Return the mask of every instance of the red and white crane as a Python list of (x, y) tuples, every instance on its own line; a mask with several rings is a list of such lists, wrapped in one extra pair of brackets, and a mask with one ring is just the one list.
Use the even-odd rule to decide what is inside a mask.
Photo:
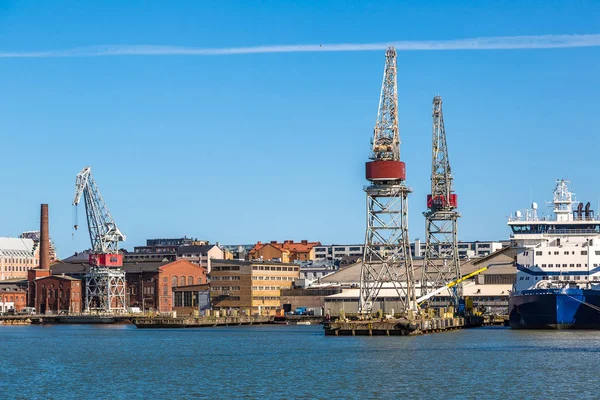
[[(88, 229), (92, 247), (89, 257), (90, 270), (86, 275), (86, 290), (85, 307), (86, 311), (123, 312), (126, 308), (125, 283), (125, 275), (122, 269), (123, 259), (119, 251), (119, 242), (124, 241), (125, 237), (116, 225), (92, 175), (90, 166), (84, 168), (76, 177), (75, 190), (72, 206), (77, 207), (83, 195), (85, 205)], [(78, 225), (76, 220), (74, 227), (77, 231)], [(77, 209), (74, 215), (77, 219)]]
[(365, 189), (367, 200), (367, 222), (364, 251), (361, 272), (360, 286), (359, 311), (363, 316), (367, 316), (377, 309), (387, 312), (378, 297), (382, 289), (392, 289), (404, 308), (398, 312), (417, 308), (414, 287), (414, 276), (408, 231), (408, 194), (412, 191), (405, 183), (405, 164), (400, 159), (400, 143), (398, 123), (398, 105), (396, 59), (396, 50), (391, 46), (387, 51), (377, 119), (372, 140), (371, 161), (366, 163), (366, 178), (371, 182)]
[[(434, 292), (441, 295), (448, 295), (439, 289), (445, 287), (451, 282), (458, 281), (449, 291), (452, 303), (457, 306), (462, 294), (462, 286), (459, 256), (458, 252), (457, 221), (460, 216), (457, 210), (457, 196), (453, 190), (453, 178), (450, 167), (442, 107), (442, 99), (439, 95), (433, 98), (432, 151), (431, 192), (427, 197), (427, 210), (424, 214), (426, 219), (426, 244), (421, 283), (421, 294), (426, 295)], [(436, 296), (427, 296), (428, 300)]]

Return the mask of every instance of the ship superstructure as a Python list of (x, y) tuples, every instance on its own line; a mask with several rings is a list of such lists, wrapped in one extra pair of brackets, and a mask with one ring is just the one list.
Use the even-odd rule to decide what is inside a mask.
[(509, 218), (508, 224), (512, 230), (512, 239), (519, 250), (516, 257), (517, 277), (509, 301), (510, 323), (513, 328), (600, 328), (600, 220), (590, 208), (590, 204), (578, 203), (569, 188), (570, 181), (557, 179), (552, 203), (553, 213), (549, 216), (539, 216), (537, 204), (533, 203), (530, 209), (517, 211), (514, 216)]

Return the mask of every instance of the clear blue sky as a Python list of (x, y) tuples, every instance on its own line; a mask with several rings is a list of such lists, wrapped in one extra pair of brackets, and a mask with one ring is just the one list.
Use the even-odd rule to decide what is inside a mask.
[[(51, 235), (62, 257), (90, 246), (85, 228), (72, 236), (73, 214), (71, 204), (76, 173), (89, 164), (120, 229), (129, 237), (123, 246), (130, 249), (152, 237), (190, 236), (230, 244), (261, 240), (306, 239), (330, 243), (361, 243), (364, 239), (365, 219), (364, 168), (377, 109), (384, 59), (383, 51), (302, 53), (219, 56), (124, 56), (57, 58), (0, 58), (0, 130), (2, 137), (0, 235), (11, 236), (38, 227), (40, 202), (50, 203)], [(570, 178), (580, 199), (596, 203), (600, 190), (598, 183), (599, 114), (598, 109), (600, 47), (563, 49), (454, 51), (405, 51), (398, 54), (401, 155), (407, 166), (407, 182), (415, 189), (410, 199), (410, 237), (423, 239), (425, 198), (429, 190), (432, 97), (442, 95), (450, 155), (462, 216), (459, 229), (460, 240), (505, 240), (509, 233), (505, 223), (508, 214), (534, 200), (549, 201), (555, 178)], [(287, 44), (329, 44), (454, 39), (494, 36), (600, 33), (600, 3), (588, 2), (526, 2), (471, 2), (467, 5), (450, 2), (270, 2), (44, 1), (4, 1), (0, 6), (0, 52), (40, 51), (102, 45), (167, 45), (211, 48)], [(81, 206), (79, 223), (85, 227), (85, 214)]]

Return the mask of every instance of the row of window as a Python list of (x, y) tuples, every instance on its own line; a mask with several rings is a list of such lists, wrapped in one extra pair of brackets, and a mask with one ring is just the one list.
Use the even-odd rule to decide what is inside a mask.
[(31, 266), (4, 266), (4, 268), (3, 268), (5, 272), (24, 272), (33, 268), (35, 268)]
[(19, 301), (24, 302), (25, 300), (25, 296), (16, 296), (8, 295), (10, 296), (5, 296), (2, 298), (0, 298), (1, 301), (2, 299), (2, 302), (8, 302)]
[(292, 277), (291, 277), (271, 276), (254, 276), (253, 275), (252, 280), (269, 280), (288, 281), (292, 281), (296, 278)]
[(231, 301), (238, 301), (240, 300), (240, 296), (230, 296), (226, 298), (226, 300)]
[(238, 281), (241, 279), (240, 276), (214, 276), (216, 277), (211, 277), (211, 280), (214, 281), (220, 281), (218, 280), (224, 281), (231, 280)]
[(272, 286), (252, 286), (252, 290), (280, 290), (280, 287)]
[(273, 296), (253, 296), (253, 300), (265, 301), (268, 300), (279, 300), (280, 298), (281, 297)]
[[(576, 251), (564, 251), (563, 249), (563, 255), (574, 255)], [(558, 255), (560, 254), (560, 251), (548, 251), (548, 255)], [(543, 255), (543, 251), (536, 251), (535, 255), (537, 256), (541, 256)], [(582, 255), (586, 255), (588, 254), (587, 250), (581, 250), (580, 253)], [(600, 255), (600, 251), (596, 251), (596, 255)], [(526, 257), (528, 254), (528, 252), (525, 252)]]
[[(578, 264), (562, 264), (562, 267), (565, 268), (569, 267), (571, 268), (578, 267), (576, 268), (581, 268), (582, 266), (582, 264)], [(541, 267), (544, 268), (546, 267), (551, 268), (555, 266), (557, 267), (555, 268), (560, 268), (561, 266), (561, 264), (541, 264)], [(583, 265), (583, 266), (587, 268), (587, 263)]]
[(214, 266), (213, 265), (212, 270), (217, 271), (239, 271), (241, 267), (237, 266), (224, 266), (222, 267), (218, 266)]
[(221, 291), (239, 291), (241, 290), (239, 286), (225, 286), (221, 287), (215, 286), (210, 288), (212, 289), (210, 290)]
[(264, 266), (253, 266), (253, 270), (258, 271), (256, 270), (265, 271), (290, 271), (288, 272), (298, 271), (298, 267), (284, 267)]
[[(572, 276), (566, 275), (562, 275), (558, 277), (560, 281), (561, 280), (588, 280), (588, 276), (584, 274), (583, 279), (582, 278), (582, 277), (578, 275)], [(518, 279), (521, 280), (530, 280), (529, 276), (524, 277), (522, 276)], [(600, 277), (598, 276), (593, 276), (593, 280), (595, 281), (599, 281)], [(548, 280), (551, 278), (547, 276), (542, 276), (542, 280)], [(539, 277), (535, 277), (535, 281), (536, 280), (539, 280)]]
[(5, 263), (18, 264), (32, 264), (36, 262), (37, 261), (33, 258), (5, 258), (2, 261)]
[[(171, 286), (173, 287), (182, 286), (186, 286), (186, 277), (184, 276), (178, 278), (177, 276), (172, 276), (171, 279)], [(187, 280), (187, 285), (193, 285), (194, 283), (194, 277), (188, 275)], [(197, 280), (197, 284), (201, 284), (204, 282), (203, 281), (202, 277), (198, 277)], [(168, 284), (169, 281), (167, 277), (163, 277), (163, 283)]]

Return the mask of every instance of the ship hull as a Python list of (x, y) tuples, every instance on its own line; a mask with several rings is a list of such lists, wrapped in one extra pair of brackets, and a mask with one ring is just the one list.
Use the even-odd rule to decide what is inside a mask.
[(600, 329), (600, 291), (594, 290), (570, 289), (538, 289), (534, 290), (525, 290), (509, 297), (509, 323), (511, 328), (520, 329)]

